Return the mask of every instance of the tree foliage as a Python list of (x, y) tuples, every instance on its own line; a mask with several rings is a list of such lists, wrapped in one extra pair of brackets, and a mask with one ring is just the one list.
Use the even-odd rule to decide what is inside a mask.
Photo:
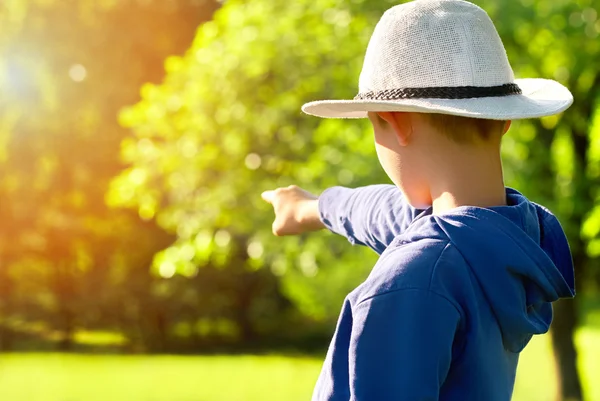
[[(64, 0), (11, 0), (0, 4), (0, 92), (0, 218), (0, 346), (10, 348), (11, 329), (30, 319), (61, 332), (63, 347), (70, 347), (76, 327), (137, 325), (143, 305), (151, 296), (147, 268), (154, 252), (170, 243), (170, 238), (153, 223), (140, 221), (135, 213), (109, 210), (103, 197), (109, 181), (123, 166), (118, 154), (119, 144), (125, 132), (118, 124), (116, 114), (122, 105), (137, 101), (142, 82), (157, 81), (163, 74), (162, 61), (167, 55), (183, 51), (189, 44), (197, 25), (209, 16), (213, 8), (190, 2), (160, 2)], [(121, 309), (122, 314), (110, 313)]]
[[(273, 240), (268, 231), (271, 215), (258, 196), (262, 190), (293, 183), (315, 191), (337, 184), (354, 186), (386, 180), (377, 163), (368, 126), (363, 121), (321, 120), (302, 115), (298, 108), (303, 102), (323, 98), (353, 98), (363, 55), (372, 27), (389, 2), (328, 2), (227, 2), (212, 21), (202, 26), (186, 56), (166, 60), (167, 75), (162, 85), (146, 85), (142, 91), (142, 101), (122, 112), (119, 120), (135, 134), (123, 142), (123, 156), (133, 166), (114, 181), (109, 197), (113, 203), (138, 207), (141, 215), (156, 219), (161, 226), (178, 234), (177, 245), (157, 257), (157, 268), (173, 265), (183, 274), (193, 273), (196, 267), (214, 259), (226, 265), (229, 246), (247, 248), (250, 268), (266, 266), (279, 274), (285, 271), (291, 276), (289, 290), (300, 283), (294, 272), (316, 277), (310, 281), (320, 289), (319, 278), (335, 272), (334, 264), (348, 265), (350, 282), (364, 274), (369, 258), (365, 252), (341, 249), (339, 241), (326, 235)], [(518, 77), (538, 76), (557, 79), (572, 88), (578, 102), (566, 115), (517, 123), (505, 140), (504, 152), (507, 166), (507, 181), (539, 201), (550, 205), (563, 219), (577, 252), (579, 219), (587, 217), (591, 198), (576, 188), (595, 174), (594, 160), (588, 158), (587, 147), (593, 134), (592, 112), (595, 108), (597, 40), (599, 26), (593, 6), (589, 1), (539, 3), (515, 1), (502, 3), (480, 2), (496, 22)], [(585, 231), (589, 237), (597, 234), (594, 213)], [(576, 143), (580, 135), (587, 141), (580, 156)], [(240, 238), (240, 244), (223, 238)], [(315, 299), (299, 293), (298, 298)], [(593, 254), (593, 240), (587, 249)]]
[[(170, 57), (165, 63), (167, 74), (162, 85), (146, 85), (142, 90), (142, 101), (121, 113), (120, 120), (124, 126), (133, 128), (135, 136), (123, 141), (123, 156), (133, 166), (114, 181), (108, 198), (115, 204), (138, 207), (141, 215), (156, 219), (162, 227), (177, 233), (178, 243), (156, 257), (156, 269), (168, 271), (174, 267), (182, 274), (195, 274), (196, 270), (206, 264), (231, 265), (230, 255), (236, 250), (245, 251), (248, 270), (267, 267), (277, 275), (282, 275), (287, 294), (297, 301), (304, 312), (321, 319), (333, 319), (339, 307), (340, 295), (348, 291), (368, 270), (371, 258), (364, 250), (346, 248), (340, 239), (322, 235), (286, 239), (283, 245), (273, 239), (268, 228), (272, 217), (260, 198), (261, 191), (294, 182), (314, 191), (337, 184), (358, 185), (383, 180), (383, 173), (377, 166), (366, 124), (351, 125), (338, 121), (321, 122), (302, 115), (299, 110), (300, 103), (321, 96), (349, 97), (355, 89), (349, 83), (355, 80), (362, 61), (356, 51), (366, 45), (373, 16), (385, 7), (358, 14), (359, 7), (333, 1), (321, 2), (317, 5), (307, 2), (230, 2), (216, 13), (215, 19), (200, 28), (193, 44), (184, 57)], [(339, 263), (346, 265), (342, 270), (333, 267)]]
[[(337, 316), (342, 297), (366, 276), (376, 256), (327, 233), (280, 239), (270, 235), (272, 211), (260, 198), (261, 191), (294, 183), (316, 192), (334, 185), (356, 186), (387, 181), (374, 153), (370, 128), (364, 121), (322, 120), (301, 114), (301, 103), (316, 99), (354, 97), (366, 43), (379, 16), (396, 1), (227, 0), (211, 21), (195, 28), (215, 10), (217, 4), (190, 0), (60, 0), (10, 0), (2, 3), (0, 45), (0, 162), (0, 340), (5, 341), (14, 322), (39, 321), (61, 330), (66, 341), (79, 326), (117, 329), (151, 349), (166, 350), (172, 338), (191, 337), (195, 349), (217, 338), (251, 342), (263, 335), (290, 337), (315, 330), (326, 334)], [(576, 262), (579, 292), (593, 292), (599, 276), (596, 266), (600, 250), (600, 203), (598, 197), (600, 116), (598, 112), (599, 0), (536, 2), (532, 0), (475, 1), (489, 12), (498, 28), (517, 76), (554, 78), (566, 84), (575, 94), (575, 105), (563, 115), (514, 124), (503, 145), (507, 183), (556, 212), (567, 230)], [(566, 356), (576, 317), (574, 304), (557, 304), (557, 331)]]
[[(120, 113), (120, 122), (134, 134), (123, 142), (123, 157), (133, 165), (114, 181), (108, 197), (113, 204), (137, 207), (145, 218), (155, 218), (162, 227), (177, 234), (176, 244), (156, 257), (156, 269), (192, 275), (205, 264), (231, 265), (231, 249), (244, 251), (247, 269), (267, 268), (280, 277), (287, 294), (307, 314), (325, 320), (334, 318), (343, 295), (366, 275), (374, 257), (363, 250), (344, 248), (343, 242), (325, 234), (280, 240), (270, 237), (270, 210), (258, 197), (262, 190), (294, 183), (316, 192), (333, 185), (357, 186), (386, 180), (377, 162), (368, 125), (361, 121), (319, 120), (299, 113), (301, 103), (314, 99), (354, 97), (366, 43), (377, 19), (392, 3), (384, 1), (241, 1), (229, 0), (212, 21), (202, 26), (186, 56), (169, 58), (166, 63), (167, 74), (162, 85), (145, 85), (140, 102)], [(507, 183), (521, 190), (532, 199), (548, 206), (560, 216), (570, 240), (579, 277), (599, 277), (593, 266), (600, 251), (600, 204), (597, 192), (599, 152), (597, 148), (599, 129), (597, 106), (599, 85), (598, 60), (600, 23), (597, 14), (600, 4), (595, 0), (536, 2), (530, 0), (490, 1), (476, 1), (487, 10), (496, 23), (517, 76), (554, 78), (570, 87), (576, 98), (574, 106), (563, 115), (516, 123), (503, 142)], [(567, 362), (560, 358), (574, 351), (570, 338), (576, 325), (574, 303), (557, 304), (555, 343), (567, 345), (556, 348), (562, 366), (574, 370), (574, 353)], [(580, 285), (579, 290), (593, 291), (593, 285)]]

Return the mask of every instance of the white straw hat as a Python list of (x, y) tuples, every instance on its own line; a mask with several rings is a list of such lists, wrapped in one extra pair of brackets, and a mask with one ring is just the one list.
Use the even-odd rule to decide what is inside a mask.
[(368, 111), (396, 111), (438, 113), (478, 118), (506, 120), (540, 117), (556, 114), (565, 110), (572, 104), (573, 98), (568, 89), (556, 81), (544, 79), (515, 79), (502, 42), (491, 20), (485, 11), (473, 4), (463, 0), (418, 0), (393, 7), (385, 12), (375, 29), (368, 46), (359, 82), (359, 94), (352, 100), (324, 100), (307, 103), (301, 108), (305, 113), (321, 117), (346, 118), (365, 118)]

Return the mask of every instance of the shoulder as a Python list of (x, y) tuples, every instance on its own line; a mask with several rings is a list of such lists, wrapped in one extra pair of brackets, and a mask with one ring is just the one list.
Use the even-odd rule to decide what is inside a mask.
[(416, 242), (404, 243), (400, 241), (394, 243), (383, 253), (365, 282), (355, 290), (355, 299), (357, 303), (367, 299), (398, 291), (411, 290), (422, 290), (434, 293), (450, 300), (454, 298), (447, 284), (451, 282), (459, 285), (463, 278), (468, 272), (468, 267), (464, 259), (454, 244), (446, 239), (423, 239)]

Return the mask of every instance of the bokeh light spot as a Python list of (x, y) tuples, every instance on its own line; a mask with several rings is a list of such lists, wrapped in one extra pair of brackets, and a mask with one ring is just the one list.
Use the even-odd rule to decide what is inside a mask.
[(354, 174), (350, 170), (344, 169), (338, 173), (338, 178), (339, 182), (343, 185), (348, 185), (352, 182), (354, 178)]
[(145, 156), (149, 156), (155, 151), (155, 147), (153, 143), (150, 139), (146, 138), (143, 138), (137, 142), (137, 148), (141, 155)]
[(159, 275), (164, 278), (172, 278), (174, 275), (176, 271), (175, 265), (172, 262), (166, 261), (159, 266)]
[(147, 178), (147, 175), (146, 171), (140, 168), (135, 168), (130, 171), (129, 176), (130, 182), (137, 186), (144, 184)]
[(286, 261), (284, 257), (278, 257), (272, 262), (271, 266), (271, 270), (274, 275), (279, 276), (283, 276), (285, 273), (287, 269), (287, 265)]
[(262, 161), (261, 157), (257, 154), (255, 153), (251, 153), (246, 156), (245, 160), (245, 164), (248, 169), (253, 170), (254, 170), (258, 169), (261, 165)]
[(257, 241), (253, 241), (248, 245), (247, 250), (249, 257), (253, 259), (258, 259), (263, 255), (264, 249), (264, 248), (261, 242)]
[(554, 75), (555, 79), (562, 82), (567, 82), (570, 76), (569, 70), (566, 66), (561, 66), (555, 69)]
[(218, 230), (215, 234), (215, 235), (214, 239), (216, 244), (220, 247), (224, 247), (228, 246), (231, 240), (231, 235), (228, 231), (224, 230)]
[(142, 220), (147, 221), (151, 220), (155, 215), (156, 211), (154, 205), (153, 205), (149, 203), (145, 203), (139, 206), (138, 213), (139, 215)]
[(190, 244), (185, 244), (180, 248), (179, 252), (181, 258), (187, 261), (191, 261), (194, 257), (196, 253), (196, 251), (194, 247)]
[(582, 13), (578, 12), (573, 12), (569, 17), (569, 22), (571, 26), (576, 27), (580, 27), (584, 23)]
[(210, 232), (206, 230), (199, 232), (194, 240), (194, 244), (197, 250), (203, 252), (207, 250), (210, 246), (212, 242), (212, 236)]
[(317, 275), (318, 269), (315, 256), (312, 252), (306, 251), (300, 255), (299, 261), (299, 265), (300, 269), (304, 275), (308, 277), (313, 277)]
[(81, 82), (86, 79), (87, 75), (87, 71), (85, 67), (83, 65), (79, 64), (75, 64), (70, 67), (69, 71), (69, 75), (72, 80), (76, 82)]
[(589, 23), (593, 23), (596, 21), (597, 17), (597, 11), (593, 8), (588, 8), (582, 11), (582, 18), (585, 22)]

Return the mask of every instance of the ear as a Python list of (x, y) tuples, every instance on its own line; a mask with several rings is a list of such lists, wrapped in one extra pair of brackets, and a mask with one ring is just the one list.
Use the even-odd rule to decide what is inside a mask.
[(509, 129), (511, 125), (511, 121), (509, 120), (507, 121), (506, 121), (504, 126), (503, 129), (502, 135), (506, 134)]
[(410, 117), (408, 113), (402, 112), (378, 112), (379, 117), (388, 123), (392, 128), (395, 134), (397, 140), (400, 146), (407, 146), (411, 140), (412, 134), (412, 125)]

